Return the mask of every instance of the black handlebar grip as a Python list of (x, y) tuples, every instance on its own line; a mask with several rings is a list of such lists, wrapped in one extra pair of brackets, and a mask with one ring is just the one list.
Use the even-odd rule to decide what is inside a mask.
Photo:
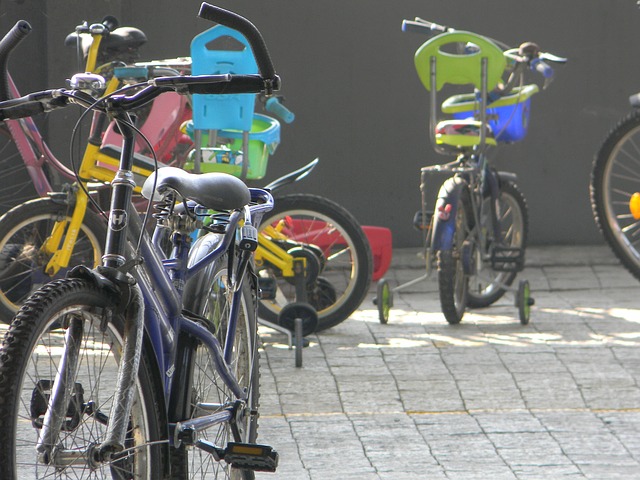
[(190, 83), (186, 85), (190, 94), (227, 94), (250, 93), (261, 93), (265, 91), (265, 83), (263, 78), (258, 75), (253, 76), (249, 75), (236, 75), (231, 77), (228, 82), (218, 83), (208, 83), (204, 82), (198, 83)]
[(200, 9), (198, 16), (204, 19), (227, 26), (236, 30), (245, 36), (249, 42), (256, 59), (261, 75), (267, 79), (274, 79), (276, 75), (274, 67), (269, 53), (263, 38), (258, 29), (248, 19), (228, 10), (203, 2)]
[(13, 119), (18, 119), (33, 116), (44, 112), (44, 107), (41, 103), (37, 102), (33, 102), (31, 103), (27, 103), (11, 107), (4, 108), (0, 108), (0, 120)]
[(24, 20), (19, 20), (9, 32), (4, 37), (0, 42), (0, 101), (10, 98), (7, 64), (9, 56), (12, 50), (31, 32), (32, 28), (30, 24)]

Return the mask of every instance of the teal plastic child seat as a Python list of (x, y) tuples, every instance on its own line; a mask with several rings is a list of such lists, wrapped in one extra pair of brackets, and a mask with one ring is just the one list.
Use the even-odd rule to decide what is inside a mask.
[[(217, 25), (197, 36), (191, 41), (192, 75), (221, 74), (258, 74), (258, 67), (249, 43), (245, 37), (237, 31), (222, 25)], [(195, 128), (201, 130), (207, 130), (230, 129), (242, 131), (250, 131), (252, 126), (255, 100), (255, 94), (241, 94), (213, 95), (195, 94), (193, 98), (193, 119)], [(235, 45), (233, 49), (218, 49), (217, 45), (228, 39)]]

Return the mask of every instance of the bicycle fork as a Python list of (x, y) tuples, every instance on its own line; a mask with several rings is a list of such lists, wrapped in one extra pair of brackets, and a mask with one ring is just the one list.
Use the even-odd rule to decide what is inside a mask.
[(59, 468), (80, 463), (95, 468), (101, 463), (110, 461), (114, 455), (124, 450), (130, 414), (142, 349), (144, 308), (144, 304), (139, 285), (128, 285), (129, 303), (126, 310), (122, 350), (114, 398), (108, 420), (107, 429), (104, 441), (98, 445), (93, 444), (84, 449), (57, 449), (59, 435), (63, 428), (70, 402), (82, 346), (84, 319), (77, 316), (69, 320), (65, 337), (65, 346), (52, 388), (39, 439), (36, 448), (39, 455), (39, 461), (44, 464), (52, 464)]
[[(135, 132), (124, 123), (120, 128), (124, 139), (120, 167), (112, 183), (113, 187), (109, 228), (102, 267), (92, 270), (83, 268), (75, 272), (75, 276), (85, 277), (94, 281), (102, 287), (113, 285), (116, 291), (122, 292), (122, 296), (114, 307), (125, 303), (125, 322), (122, 349), (115, 392), (104, 441), (101, 445), (90, 445), (84, 450), (60, 450), (56, 447), (71, 395), (71, 387), (76, 374), (82, 342), (84, 318), (77, 317), (70, 319), (66, 334), (65, 346), (60, 365), (54, 382), (37, 447), (41, 463), (63, 466), (83, 461), (91, 467), (110, 460), (113, 455), (123, 450), (135, 388), (142, 349), (144, 326), (144, 302), (140, 288), (131, 275), (116, 270), (125, 263), (125, 251), (130, 200), (135, 183), (132, 178), (131, 167)], [(107, 316), (114, 312), (106, 311)]]

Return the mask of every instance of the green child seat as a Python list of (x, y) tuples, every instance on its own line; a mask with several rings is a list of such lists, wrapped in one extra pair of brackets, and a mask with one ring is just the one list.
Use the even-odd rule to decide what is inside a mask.
[[(486, 118), (486, 95), (501, 82), (506, 65), (506, 60), (501, 49), (490, 40), (470, 32), (456, 31), (441, 34), (425, 42), (416, 52), (414, 59), (416, 70), (423, 85), (431, 94), (430, 132), (433, 143), (437, 150), (445, 151), (440, 146), (447, 146), (460, 149), (497, 144)], [(442, 121), (438, 123), (436, 110), (437, 98), (436, 92), (448, 84), (455, 85), (472, 85), (480, 91), (479, 119), (471, 118)], [(459, 53), (450, 51), (461, 44), (465, 44), (464, 52)]]

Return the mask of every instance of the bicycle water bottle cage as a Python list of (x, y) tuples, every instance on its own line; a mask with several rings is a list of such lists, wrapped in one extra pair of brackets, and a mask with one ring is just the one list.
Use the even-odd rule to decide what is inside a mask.
[(506, 61), (501, 49), (490, 40), (470, 32), (458, 31), (444, 33), (432, 38), (423, 44), (416, 52), (414, 59), (416, 70), (423, 85), (431, 94), (431, 126), (430, 131), (433, 143), (436, 147), (447, 146), (457, 149), (464, 149), (487, 144), (495, 146), (496, 142), (493, 133), (486, 119), (486, 104), (480, 103), (480, 118), (471, 117), (465, 119), (449, 120), (438, 123), (436, 110), (437, 97), (436, 93), (446, 85), (471, 85), (481, 92), (481, 98), (486, 98), (487, 93), (499, 84), (506, 66)]

